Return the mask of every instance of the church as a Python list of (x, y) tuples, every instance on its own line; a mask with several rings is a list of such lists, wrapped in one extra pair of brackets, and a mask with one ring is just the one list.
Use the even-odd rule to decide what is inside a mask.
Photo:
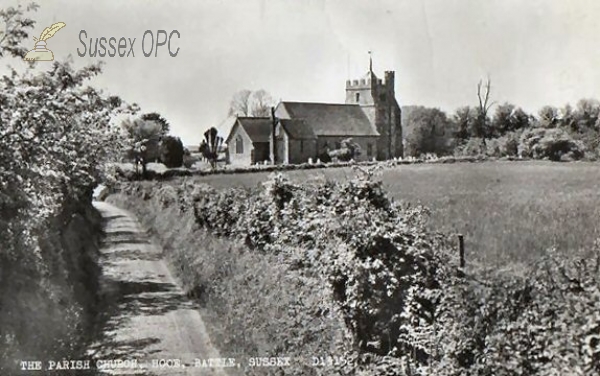
[(401, 109), (395, 97), (394, 80), (394, 71), (385, 71), (383, 79), (378, 78), (372, 70), (372, 61), (370, 61), (369, 70), (361, 79), (346, 80), (346, 99), (344, 104), (281, 101), (272, 111), (272, 117), (237, 117), (232, 120), (231, 130), (226, 140), (228, 147), (228, 162), (235, 165), (250, 165), (267, 161), (279, 164), (297, 164), (315, 161), (329, 151), (339, 148), (341, 141), (350, 138), (361, 147), (361, 152), (356, 161), (385, 160), (403, 156)]

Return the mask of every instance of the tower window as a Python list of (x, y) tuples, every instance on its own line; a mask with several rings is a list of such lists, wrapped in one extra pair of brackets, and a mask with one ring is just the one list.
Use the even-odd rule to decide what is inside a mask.
[(355, 96), (357, 104), (358, 103), (360, 99), (360, 93), (356, 93)]
[(367, 146), (367, 156), (370, 157), (373, 155), (373, 145), (370, 143), (368, 143)]

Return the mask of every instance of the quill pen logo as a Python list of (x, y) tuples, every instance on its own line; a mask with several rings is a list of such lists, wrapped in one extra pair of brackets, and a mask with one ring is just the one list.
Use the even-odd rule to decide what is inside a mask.
[(50, 38), (59, 30), (67, 25), (63, 22), (58, 22), (50, 26), (45, 28), (39, 38), (34, 38), (36, 41), (34, 49), (29, 51), (22, 60), (29, 61), (54, 61), (54, 56), (51, 50), (47, 49), (47, 45), (46, 41)]

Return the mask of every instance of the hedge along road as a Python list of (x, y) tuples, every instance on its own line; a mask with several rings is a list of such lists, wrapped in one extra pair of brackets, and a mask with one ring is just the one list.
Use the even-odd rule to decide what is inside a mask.
[[(212, 344), (202, 319), (193, 302), (188, 298), (172, 276), (162, 256), (161, 248), (148, 240), (148, 236), (134, 216), (128, 212), (103, 202), (93, 203), (105, 219), (105, 240), (100, 252), (99, 263), (102, 270), (101, 291), (104, 312), (100, 312), (100, 328), (95, 342), (88, 348), (88, 356), (93, 359), (90, 363), (92, 369), (98, 369), (98, 375), (234, 375), (238, 373), (237, 367), (225, 368), (231, 361), (224, 360)], [(207, 367), (210, 358), (213, 367)]]

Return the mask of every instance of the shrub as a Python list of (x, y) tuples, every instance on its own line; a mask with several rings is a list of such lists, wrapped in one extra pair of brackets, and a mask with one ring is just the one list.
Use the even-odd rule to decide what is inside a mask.
[(329, 157), (334, 161), (349, 161), (357, 158), (361, 154), (361, 150), (360, 145), (353, 141), (352, 138), (348, 138), (341, 141), (339, 149), (332, 150), (328, 152)]
[(169, 168), (180, 167), (184, 164), (184, 148), (182, 142), (179, 138), (172, 136), (164, 136), (160, 144), (160, 159), (163, 164)]
[(538, 159), (549, 159), (553, 161), (568, 160), (574, 160), (581, 159), (584, 155), (584, 147), (580, 142), (573, 140), (567, 132), (559, 128), (545, 129), (547, 128), (535, 128), (525, 131), (521, 136), (519, 152), (520, 156)]

